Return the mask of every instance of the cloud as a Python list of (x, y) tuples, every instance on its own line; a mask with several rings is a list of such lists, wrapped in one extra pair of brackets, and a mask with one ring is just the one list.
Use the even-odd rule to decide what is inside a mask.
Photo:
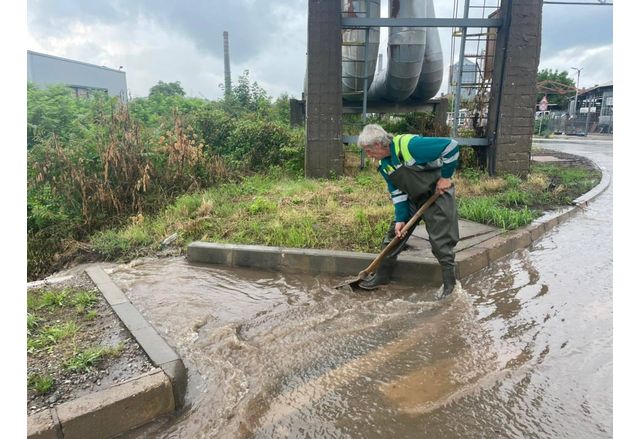
[(613, 54), (613, 44), (609, 44), (596, 47), (576, 46), (557, 51), (551, 57), (541, 58), (539, 69), (548, 69), (562, 71), (568, 71), (570, 76), (577, 80), (577, 72), (570, 67), (582, 68), (580, 79), (580, 87), (589, 87), (607, 82), (613, 80), (612, 64)]
[[(223, 94), (218, 85), (224, 82), (223, 43), (222, 32), (229, 31), (232, 81), (248, 69), (252, 81), (256, 81), (274, 97), (284, 92), (297, 96), (302, 91), (306, 66), (307, 20), (307, 0), (161, 0), (105, 0), (92, 2), (84, 0), (29, 0), (27, 12), (29, 49), (114, 68), (124, 66), (129, 88), (134, 96), (143, 96), (159, 81), (180, 81), (189, 95), (219, 98)], [(567, 70), (573, 66), (584, 67), (581, 84), (602, 83), (612, 78), (612, 20), (610, 7), (596, 6), (588, 7), (545, 5), (543, 11), (543, 33), (540, 68)], [(446, 91), (447, 75), (451, 52), (451, 28), (441, 28), (440, 32), (445, 68), (441, 91)], [(445, 19), (453, 16), (453, 0), (434, 0), (436, 15)], [(385, 17), (386, 2), (382, 0), (381, 8)], [(386, 45), (381, 45), (381, 51), (386, 51)]]
[(142, 20), (153, 21), (168, 33), (177, 33), (193, 41), (198, 49), (209, 55), (222, 56), (223, 49), (222, 40), (222, 31), (228, 31), (234, 35), (234, 56), (239, 61), (245, 61), (267, 49), (269, 45), (276, 43), (281, 28), (286, 26), (286, 15), (282, 11), (302, 11), (306, 16), (306, 0), (272, 0), (268, 1), (242, 0), (191, 0), (187, 1), (173, 0), (156, 1), (152, 0), (116, 0), (95, 2), (83, 0), (58, 0), (54, 2), (43, 0), (31, 0), (29, 4), (28, 22), (30, 32), (38, 36), (62, 36), (75, 24), (79, 23), (87, 25), (120, 25), (123, 32), (128, 33)]

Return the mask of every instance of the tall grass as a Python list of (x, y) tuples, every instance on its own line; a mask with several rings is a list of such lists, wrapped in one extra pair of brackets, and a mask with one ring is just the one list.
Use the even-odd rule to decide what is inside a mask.
[(489, 197), (479, 197), (477, 198), (464, 198), (459, 200), (459, 214), (462, 218), (481, 223), (492, 225), (509, 230), (518, 228), (528, 224), (537, 216), (537, 212), (530, 210), (526, 205), (522, 209), (516, 210), (501, 206), (496, 199)]

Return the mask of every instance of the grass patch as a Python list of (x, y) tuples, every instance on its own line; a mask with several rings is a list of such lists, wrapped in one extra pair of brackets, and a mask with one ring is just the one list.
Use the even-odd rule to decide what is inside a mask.
[(83, 313), (87, 310), (92, 307), (98, 302), (98, 298), (96, 294), (92, 292), (88, 291), (80, 291), (75, 294), (72, 299), (72, 302), (76, 309), (79, 313)]
[(45, 394), (50, 392), (54, 387), (54, 379), (47, 375), (33, 374), (28, 376), (27, 380), (27, 384), (28, 388), (32, 390), (38, 394)]
[[(245, 177), (231, 183), (220, 184), (211, 189), (183, 196), (157, 216), (144, 219), (121, 229), (115, 229), (92, 236), (91, 242), (98, 251), (109, 259), (117, 258), (128, 259), (145, 254), (151, 254), (168, 235), (175, 233), (180, 237), (172, 244), (183, 247), (193, 240), (229, 243), (355, 251), (378, 252), (381, 238), (393, 216), (393, 209), (385, 183), (370, 163), (365, 169), (350, 176), (327, 179), (309, 179), (289, 177), (275, 173)], [(564, 167), (552, 164), (536, 165), (527, 179), (512, 175), (490, 177), (485, 172), (470, 168), (463, 169), (454, 176), (460, 218), (508, 229), (523, 227), (545, 211), (568, 205), (574, 199), (586, 192), (599, 181), (598, 171)]]
[(27, 334), (30, 335), (37, 329), (39, 325), (41, 320), (37, 315), (27, 312)]
[(64, 307), (67, 303), (68, 298), (69, 294), (69, 290), (65, 289), (60, 291), (46, 291), (40, 296), (40, 300), (35, 303), (35, 309), (47, 309), (51, 310), (57, 308)]
[(73, 356), (65, 361), (62, 365), (63, 369), (72, 372), (85, 372), (96, 366), (105, 358), (109, 356), (119, 356), (123, 349), (123, 345), (120, 344), (113, 347), (95, 346), (73, 354)]
[(78, 325), (74, 322), (67, 322), (58, 324), (42, 328), (41, 330), (31, 337), (27, 336), (27, 348), (28, 352), (32, 352), (57, 344), (61, 341), (72, 337), (76, 335), (78, 331)]
[(509, 230), (516, 229), (530, 223), (533, 219), (537, 215), (526, 206), (521, 209), (513, 209), (501, 206), (497, 199), (489, 197), (480, 197), (476, 198), (467, 198), (459, 200), (459, 215), (464, 218), (469, 220), (494, 226)]

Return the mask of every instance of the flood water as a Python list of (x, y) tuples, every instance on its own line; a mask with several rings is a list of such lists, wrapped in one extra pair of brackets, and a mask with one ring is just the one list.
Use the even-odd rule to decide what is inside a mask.
[[(612, 438), (612, 320), (612, 185), (590, 205), (532, 245), (465, 279), (453, 297), (436, 303), (433, 290), (395, 285), (374, 293), (355, 294), (331, 288), (341, 279), (192, 265), (181, 258), (150, 261), (116, 269), (111, 275), (135, 305), (184, 360), (190, 374), (186, 408), (177, 416), (164, 419), (131, 433), (128, 437), (193, 438), (452, 438), (504, 437), (549, 438)], [(612, 144), (564, 144), (553, 148), (585, 155), (611, 171)]]

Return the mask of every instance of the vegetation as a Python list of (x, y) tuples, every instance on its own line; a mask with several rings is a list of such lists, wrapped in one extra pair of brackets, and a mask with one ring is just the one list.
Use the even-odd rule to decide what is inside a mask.
[[(272, 99), (245, 71), (225, 98), (215, 101), (186, 96), (179, 82), (156, 84), (146, 98), (132, 99), (126, 107), (99, 92), (88, 99), (75, 99), (64, 86), (40, 89), (28, 84), (28, 194), (27, 207), (29, 280), (39, 278), (78, 258), (126, 259), (158, 251), (164, 239), (175, 233), (179, 236), (173, 245), (182, 246), (195, 239), (299, 247), (375, 251), (392, 213), (386, 189), (370, 163), (360, 172), (358, 149), (346, 147), (347, 177), (308, 181), (303, 178), (304, 144), (303, 129), (289, 127), (288, 95)], [(591, 175), (569, 175), (574, 171), (538, 166), (526, 181), (509, 175), (493, 179), (478, 171), (474, 149), (461, 148), (460, 169), (456, 176), (461, 217), (510, 229), (528, 223), (547, 207), (565, 204), (582, 192), (576, 192), (592, 183)], [(447, 136), (448, 128), (438, 125), (431, 114), (411, 113), (400, 116), (381, 115), (371, 119), (392, 132), (412, 132), (425, 135)], [(53, 296), (46, 299), (47, 307), (71, 305), (91, 316), (91, 300), (88, 296), (73, 302), (68, 297)], [(357, 116), (345, 116), (346, 131), (355, 134), (359, 129)], [(31, 313), (29, 331), (41, 331), (37, 313)]]
[(42, 89), (28, 84), (28, 188), (27, 211), (28, 239), (28, 277), (33, 279), (43, 276), (77, 256), (92, 257), (92, 253), (86, 242), (96, 231), (125, 225), (149, 214), (157, 212), (180, 195), (210, 187), (220, 181), (231, 181), (237, 176), (278, 167), (292, 174), (301, 175), (304, 161), (302, 131), (288, 128), (288, 98), (285, 94), (273, 102), (255, 82), (251, 84), (246, 71), (226, 100), (216, 101), (186, 97), (179, 83), (160, 83), (152, 88), (148, 98), (134, 98), (126, 108), (103, 94), (92, 95), (89, 99), (76, 99), (63, 85)]
[(63, 363), (62, 368), (71, 372), (81, 372), (90, 370), (93, 367), (97, 365), (105, 358), (109, 356), (117, 356), (121, 354), (123, 346), (120, 344), (114, 347), (93, 346), (84, 350), (77, 352), (71, 357)]
[(563, 92), (548, 93), (542, 92), (538, 93), (536, 102), (539, 102), (546, 94), (550, 109), (557, 110), (564, 110), (568, 109), (568, 102), (576, 95), (570, 89), (576, 86), (575, 82), (568, 75), (570, 74), (566, 71), (562, 71), (547, 69), (543, 69), (537, 73), (537, 82), (540, 83), (544, 81), (551, 81), (556, 84), (548, 83), (549, 86), (562, 91)]
[[(356, 175), (327, 180), (310, 180), (273, 174), (251, 176), (234, 183), (222, 184), (211, 189), (182, 196), (160, 214), (123, 228), (99, 232), (91, 237), (91, 245), (103, 258), (110, 259), (135, 255), (151, 254), (159, 249), (160, 243), (166, 236), (176, 232), (179, 237), (174, 243), (184, 246), (195, 239), (215, 242), (376, 252), (393, 213), (384, 182), (369, 163), (368, 168)], [(514, 176), (490, 177), (485, 173), (472, 168), (461, 170), (455, 177), (460, 217), (506, 229), (514, 229), (529, 223), (546, 209), (565, 205), (594, 186), (600, 178), (596, 171), (580, 168), (576, 169), (550, 165), (535, 165), (529, 177), (524, 180)]]
[[(90, 323), (96, 316), (98, 297), (95, 290), (72, 288), (55, 289), (50, 287), (43, 289), (30, 289), (27, 293), (27, 353), (29, 368), (27, 383), (28, 388), (37, 394), (47, 394), (56, 389), (56, 381), (53, 377), (57, 369), (63, 369), (70, 373), (85, 371), (94, 366), (107, 356), (119, 356), (123, 346), (85, 346), (89, 342), (87, 334), (96, 329), (91, 329)], [(34, 368), (33, 363), (41, 366)]]

